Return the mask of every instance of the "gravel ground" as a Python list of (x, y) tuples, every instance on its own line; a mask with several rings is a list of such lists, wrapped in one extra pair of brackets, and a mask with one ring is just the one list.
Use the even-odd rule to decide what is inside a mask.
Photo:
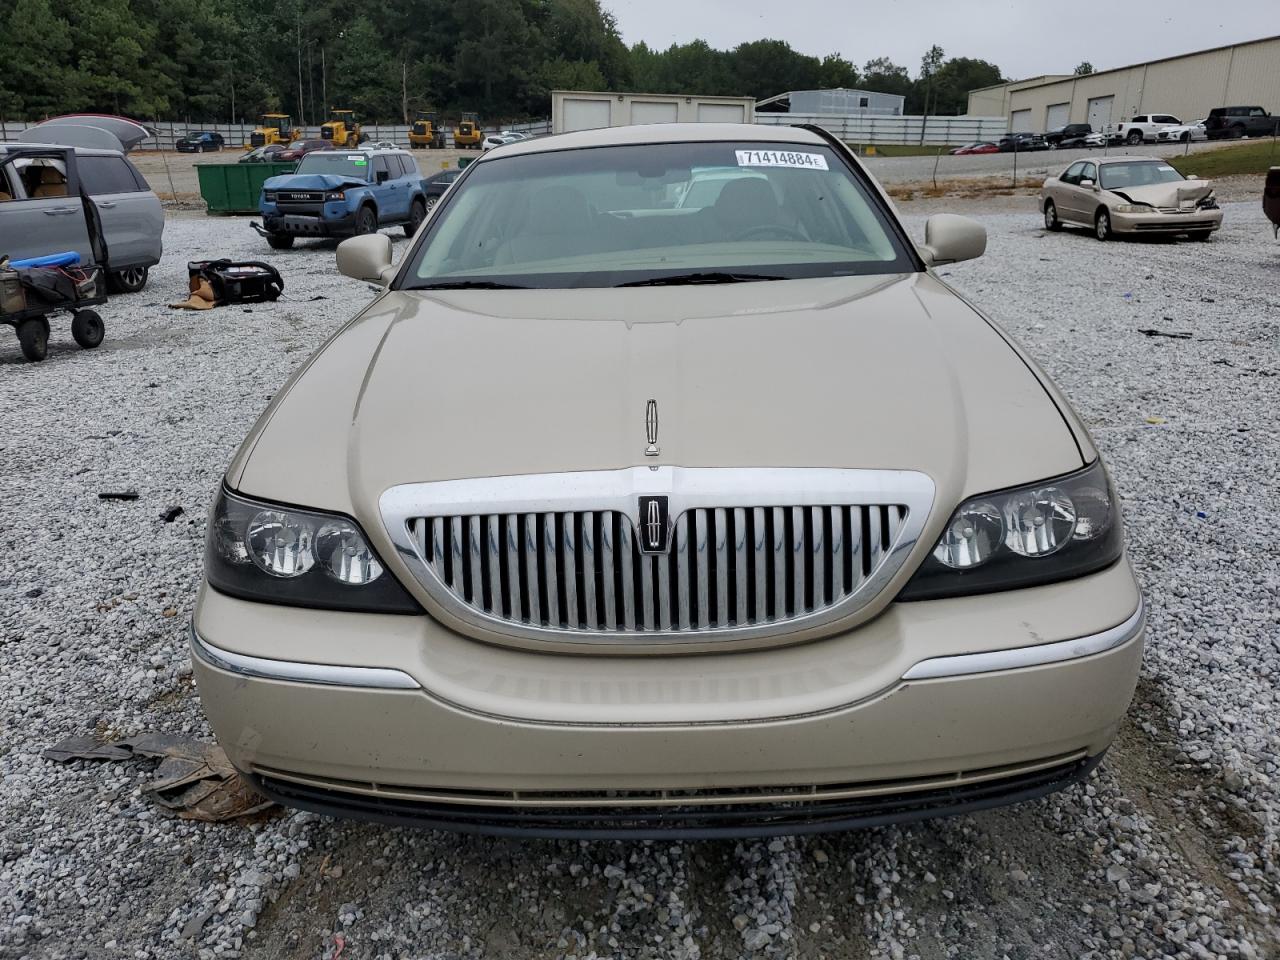
[[(1038, 802), (951, 820), (825, 837), (749, 842), (665, 843), (514, 842), (345, 823), (284, 811), (249, 824), (209, 826), (166, 819), (137, 794), (152, 763), (53, 765), (39, 751), (69, 735), (163, 731), (209, 737), (190, 678), (184, 633), (197, 579), (206, 505), (238, 440), (287, 374), (369, 294), (333, 271), (331, 248), (316, 245), (269, 257), (286, 273), (286, 298), (274, 305), (179, 314), (163, 306), (185, 289), (185, 261), (215, 255), (252, 259), (269, 253), (242, 220), (170, 219), (164, 260), (146, 293), (111, 300), (104, 346), (84, 353), (57, 322), (46, 363), (25, 364), (11, 335), (0, 339), (0, 668), (0, 956), (43, 958), (425, 958), (662, 957), (1261, 958), (1279, 954), (1280, 704), (1280, 574), (1273, 531), (1280, 503), (1276, 289), (1280, 256), (1255, 202), (1227, 205), (1225, 230), (1210, 243), (1098, 243), (1083, 233), (1044, 234), (1034, 213), (989, 213), (989, 255), (944, 271), (1033, 350), (1088, 420), (1123, 492), (1133, 560), (1150, 599), (1149, 646), (1137, 701), (1110, 758), (1088, 784)], [(98, 491), (135, 488), (135, 502), (100, 502)], [(1143, 336), (1139, 327), (1191, 333), (1185, 340)], [(186, 511), (171, 524), (160, 517), (171, 505)]]

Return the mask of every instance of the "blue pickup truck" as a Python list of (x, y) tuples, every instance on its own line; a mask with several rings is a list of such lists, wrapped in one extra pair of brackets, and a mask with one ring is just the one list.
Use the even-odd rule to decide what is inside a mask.
[(273, 249), (289, 249), (297, 237), (341, 237), (371, 233), (390, 224), (402, 224), (406, 235), (411, 237), (427, 214), (428, 204), (423, 178), (412, 155), (406, 150), (345, 149), (308, 152), (293, 173), (266, 179), (258, 202), (264, 225), (254, 225)]

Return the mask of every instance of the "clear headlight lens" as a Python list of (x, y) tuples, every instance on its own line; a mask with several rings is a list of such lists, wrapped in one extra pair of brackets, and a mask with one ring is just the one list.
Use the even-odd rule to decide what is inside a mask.
[(295, 577), (306, 573), (314, 565), (315, 557), (312, 548), (314, 528), (304, 520), (282, 511), (267, 510), (256, 513), (247, 525), (244, 540), (248, 554), (254, 564), (269, 575), (279, 577)]
[(1114, 212), (1130, 214), (1146, 212), (1150, 212), (1153, 208), (1144, 205), (1130, 204), (1121, 204), (1114, 207)]
[(339, 191), (331, 191), (326, 193), (325, 196), (326, 201), (345, 201), (345, 191), (337, 190)]
[(322, 525), (316, 535), (316, 552), (325, 571), (341, 583), (355, 585), (367, 584), (379, 578), (383, 572), (382, 565), (357, 528), (347, 520), (335, 520)]
[(263, 192), (263, 197), (266, 201), (275, 202), (277, 199), (277, 192), (275, 191), (268, 190)]
[(422, 613), (418, 604), (389, 572), (355, 520), (343, 516), (256, 502), (222, 489), (212, 512), (206, 556), (206, 576), (210, 585), (221, 592), (244, 599), (330, 609), (394, 613)]
[(953, 513), (932, 552), (900, 595), (899, 600), (929, 599), (1014, 588), (1065, 579), (1102, 569), (1119, 559), (1123, 549), (1121, 525), (1117, 501), (1101, 461), (1077, 473), (1024, 487), (987, 494), (967, 500)]

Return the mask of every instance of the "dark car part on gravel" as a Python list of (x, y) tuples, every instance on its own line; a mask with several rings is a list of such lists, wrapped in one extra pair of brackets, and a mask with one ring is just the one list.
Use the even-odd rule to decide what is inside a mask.
[(143, 757), (162, 759), (153, 778), (141, 788), (142, 794), (169, 813), (181, 819), (222, 822), (259, 813), (274, 806), (273, 802), (257, 793), (235, 770), (217, 745), (166, 734), (145, 734), (110, 743), (102, 743), (89, 736), (73, 737), (43, 751), (44, 758), (61, 763), (77, 760), (123, 761)]

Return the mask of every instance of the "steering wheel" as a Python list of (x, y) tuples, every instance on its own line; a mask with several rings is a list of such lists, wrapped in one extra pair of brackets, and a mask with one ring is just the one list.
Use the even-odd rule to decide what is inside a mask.
[(798, 230), (781, 224), (762, 224), (746, 229), (734, 237), (735, 241), (747, 240), (756, 237), (756, 235), (773, 233), (783, 239), (791, 239), (803, 242), (808, 242), (808, 238)]

